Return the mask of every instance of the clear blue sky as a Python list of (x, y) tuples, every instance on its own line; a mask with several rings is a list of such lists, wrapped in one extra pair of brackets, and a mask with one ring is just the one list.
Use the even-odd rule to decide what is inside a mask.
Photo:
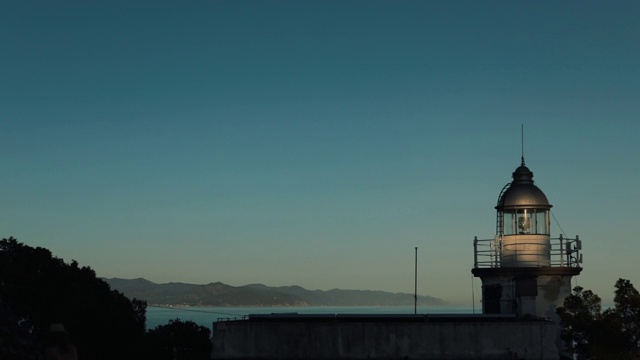
[[(0, 4), (0, 236), (12, 236), (29, 245), (48, 247), (56, 256), (93, 267), (100, 277), (145, 278), (157, 282), (299, 285), (311, 289), (345, 288), (413, 292), (413, 247), (419, 246), (419, 292), (457, 303), (471, 303), (472, 237), (491, 238), (495, 232), (495, 202), (520, 160), (520, 126), (525, 125), (525, 158), (567, 236), (580, 235), (584, 242), (584, 270), (577, 282), (610, 300), (617, 277), (629, 278), (639, 288), (640, 218), (640, 1), (208, 1), (13, 1)], [(554, 221), (551, 233), (561, 233)]]

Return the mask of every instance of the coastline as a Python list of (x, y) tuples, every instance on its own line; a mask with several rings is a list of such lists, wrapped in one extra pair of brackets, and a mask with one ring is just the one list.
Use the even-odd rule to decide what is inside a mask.
[[(156, 306), (148, 305), (147, 310), (147, 318), (146, 325), (147, 329), (152, 329), (159, 325), (163, 325), (177, 318), (183, 321), (192, 321), (211, 330), (213, 323), (221, 319), (236, 318), (251, 314), (293, 313), (306, 314), (414, 314), (414, 306), (307, 306), (301, 307), (297, 306), (243, 307), (209, 307), (187, 306)], [(416, 309), (418, 314), (474, 314), (471, 306), (456, 306), (446, 305), (444, 306), (420, 306)], [(481, 312), (476, 308), (476, 315)]]

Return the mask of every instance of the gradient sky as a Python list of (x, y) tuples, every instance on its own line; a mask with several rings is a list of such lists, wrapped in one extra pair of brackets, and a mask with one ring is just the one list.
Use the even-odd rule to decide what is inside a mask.
[[(583, 238), (584, 270), (577, 282), (610, 302), (617, 277), (629, 278), (639, 288), (640, 218), (640, 1), (148, 1), (11, 1), (0, 4), (0, 236), (47, 248), (66, 261), (74, 259), (105, 277), (144, 278), (157, 282), (299, 285), (311, 289), (370, 289), (413, 293), (414, 247), (419, 247), (419, 294), (437, 296), (454, 303), (471, 304), (472, 237), (491, 238), (495, 233), (495, 203), (500, 192), (521, 160), (520, 127), (525, 126), (525, 158), (565, 234)], [(553, 236), (562, 232), (552, 221)], [(480, 281), (474, 282), (478, 300)]]

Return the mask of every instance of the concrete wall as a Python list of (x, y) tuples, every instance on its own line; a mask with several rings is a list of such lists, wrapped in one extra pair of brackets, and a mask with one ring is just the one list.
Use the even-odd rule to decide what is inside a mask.
[(556, 343), (556, 325), (547, 321), (480, 321), (476, 319), (472, 321), (455, 320), (433, 322), (371, 321), (367, 322), (301, 321), (290, 320), (285, 322), (235, 321), (214, 323), (212, 359), (335, 359), (512, 359), (559, 359)]
[[(571, 282), (572, 276), (548, 275), (541, 275), (536, 277), (537, 296), (517, 296), (516, 284), (512, 275), (505, 275), (499, 276), (486, 277), (482, 279), (484, 286), (500, 285), (502, 289), (502, 294), (500, 302), (500, 314), (515, 314), (521, 316), (530, 315), (549, 318), (557, 323), (559, 319), (556, 313), (556, 308), (563, 305), (565, 298), (571, 295)], [(482, 312), (487, 312), (484, 308)]]
[(571, 295), (572, 289), (571, 282), (572, 276), (563, 276), (543, 275), (538, 277), (537, 281), (539, 294), (536, 300), (536, 315), (549, 318), (555, 322), (559, 322), (559, 318), (556, 312), (556, 308), (562, 306), (566, 298)]

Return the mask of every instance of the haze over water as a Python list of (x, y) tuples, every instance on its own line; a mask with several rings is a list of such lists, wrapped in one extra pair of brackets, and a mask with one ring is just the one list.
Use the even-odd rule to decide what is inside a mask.
[[(371, 306), (360, 307), (356, 306), (334, 307), (220, 307), (157, 307), (149, 306), (147, 310), (147, 328), (151, 329), (159, 325), (165, 325), (170, 320), (178, 318), (183, 321), (192, 321), (197, 324), (211, 329), (212, 323), (221, 318), (233, 318), (253, 314), (291, 313), (306, 314), (414, 314), (414, 307), (404, 306), (377, 307)], [(417, 314), (473, 314), (473, 309), (465, 306), (431, 306), (417, 308)], [(480, 313), (480, 309), (476, 309), (476, 313)]]

